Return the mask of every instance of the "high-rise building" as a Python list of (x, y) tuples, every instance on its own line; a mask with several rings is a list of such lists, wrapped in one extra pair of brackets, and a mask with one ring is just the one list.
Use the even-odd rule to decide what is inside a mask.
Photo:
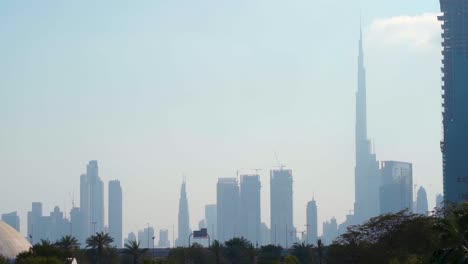
[(87, 237), (98, 232), (104, 231), (104, 186), (102, 181), (99, 176), (98, 169), (98, 164), (96, 160), (91, 160), (87, 165), (87, 173), (80, 176), (80, 211), (82, 214), (82, 220), (83, 230), (86, 232), (85, 237)]
[(122, 248), (122, 217), (123, 219), (122, 210), (122, 191), (121, 186), (119, 181), (115, 180), (109, 182), (109, 187), (108, 191), (109, 193), (108, 203), (109, 208), (108, 213), (109, 235), (114, 239), (113, 245), (118, 248)]
[(239, 216), (239, 188), (238, 183), (236, 178), (219, 178), (217, 185), (217, 232), (216, 237), (220, 242), (224, 242), (230, 239), (239, 235), (239, 226), (238, 222)]
[(86, 246), (85, 242), (86, 238), (84, 228), (83, 221), (83, 217), (81, 211), (79, 207), (73, 207), (70, 212), (71, 231), (71, 235), (76, 238), (82, 247)]
[(184, 181), (181, 186), (179, 205), (178, 220), (178, 238), (176, 243), (178, 247), (187, 247), (190, 233), (188, 203), (186, 191), (186, 185), (185, 181)]
[(468, 201), (468, 164), (466, 160), (468, 153), (468, 106), (465, 102), (468, 101), (468, 91), (467, 87), (468, 79), (468, 1), (464, 0), (440, 0), (441, 14), (438, 19), (442, 21), (443, 55), (442, 79), (443, 121), (443, 139), (441, 143), (441, 148), (443, 156), (443, 178), (444, 200), (455, 203)]
[(12, 227), (19, 232), (20, 230), (20, 219), (16, 211), (14, 212), (3, 214), (1, 216), (1, 220), (3, 221)]
[(205, 218), (208, 231), (208, 234), (212, 240), (218, 239), (216, 238), (217, 222), (217, 208), (216, 204), (205, 205)]
[(64, 218), (64, 214), (60, 211), (59, 207), (55, 207), (53, 212), (50, 213), (50, 216), (43, 216), (42, 211), (42, 203), (32, 203), (32, 210), (28, 212), (28, 217), (27, 221), (28, 229), (28, 236), (30, 240), (31, 244), (37, 243), (41, 240), (55, 241), (59, 239), (63, 236), (72, 234), (72, 226), (69, 220)]
[(306, 232), (307, 236), (305, 242), (309, 244), (314, 244), (317, 242), (318, 236), (318, 218), (316, 201), (313, 199), (313, 200), (308, 202), (307, 207), (307, 223), (306, 228), (307, 226)]
[(338, 227), (337, 222), (335, 217), (334, 217), (329, 221), (327, 221), (323, 223), (323, 231), (322, 240), (323, 244), (328, 245), (329, 245), (337, 238), (339, 234), (338, 231)]
[(133, 241), (138, 241), (136, 236), (135, 233), (131, 232), (127, 235), (127, 237), (124, 241), (124, 245), (126, 245)]
[(257, 245), (261, 242), (260, 235), (261, 213), (260, 200), (260, 193), (261, 185), (259, 175), (242, 175), (240, 185), (240, 235), (250, 241), (253, 245)]
[(168, 248), (170, 247), (170, 243), (169, 239), (168, 230), (166, 229), (161, 229), (159, 232), (159, 236), (158, 247), (161, 248)]
[(261, 241), (260, 246), (264, 246), (269, 245), (271, 244), (270, 237), (270, 229), (266, 224), (262, 222), (261, 225), (260, 229), (261, 237)]
[(437, 194), (436, 197), (436, 207), (441, 208), (439, 207), (443, 207), (443, 198), (442, 194)]
[[(42, 203), (38, 202), (33, 202), (32, 205), (32, 210), (27, 213), (27, 230), (28, 234), (27, 234), (30, 240), (30, 243), (33, 244), (37, 243), (40, 240), (36, 234), (36, 233), (40, 233), (38, 231), (40, 227), (38, 226), (39, 220), (42, 216)], [(35, 226), (36, 224), (36, 228), (35, 230)]]
[(381, 164), (381, 176), (380, 199), (380, 214), (395, 213), (407, 209), (412, 213), (413, 197), (412, 163), (408, 163), (393, 161), (383, 161)]
[(270, 210), (271, 226), (270, 228), (271, 232), (270, 239), (275, 245), (279, 245), (286, 249), (293, 244), (296, 237), (295, 232), (295, 228), (293, 224), (293, 190), (292, 185), (293, 181), (292, 174), (292, 170), (282, 168), (270, 170), (270, 199), (271, 205)]
[(427, 195), (425, 189), (421, 186), (418, 191), (417, 194), (416, 204), (415, 209), (415, 213), (420, 214), (427, 215), (429, 210), (428, 208), (428, 204)]
[(140, 242), (140, 246), (143, 248), (153, 248), (154, 246), (154, 239), (155, 235), (154, 228), (152, 227), (147, 227), (140, 231), (138, 231), (138, 241)]
[(362, 38), (362, 31), (361, 33), (359, 43), (358, 68), (358, 87), (356, 95), (356, 113), (355, 136), (355, 202), (354, 206), (355, 218), (358, 222), (362, 222), (379, 214), (379, 166), (376, 157), (371, 148), (371, 143), (367, 136), (367, 119), (366, 86), (366, 70), (364, 64), (364, 56)]

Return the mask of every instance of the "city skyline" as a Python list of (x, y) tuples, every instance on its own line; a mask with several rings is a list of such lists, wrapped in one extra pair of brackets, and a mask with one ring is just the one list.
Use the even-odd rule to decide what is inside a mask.
[[(79, 183), (76, 178), (82, 171), (82, 164), (93, 159), (99, 160), (102, 182), (118, 178), (122, 183), (125, 198), (124, 234), (140, 229), (149, 221), (157, 229), (171, 229), (177, 222), (177, 201), (181, 175), (185, 172), (188, 176), (191, 210), (190, 226), (195, 227), (204, 214), (204, 205), (215, 203), (215, 185), (218, 177), (235, 177), (235, 170), (246, 167), (264, 168), (259, 177), (264, 186), (261, 194), (262, 222), (269, 223), (269, 202), (268, 170), (276, 165), (274, 152), (278, 153), (279, 159), (294, 171), (294, 225), (303, 229), (305, 222), (305, 206), (314, 194), (319, 204), (319, 224), (333, 216), (341, 223), (352, 206), (354, 191), (346, 188), (353, 183), (353, 94), (355, 90), (355, 73), (356, 39), (359, 21), (355, 5), (344, 3), (355, 12), (337, 20), (349, 22), (349, 34), (338, 37), (340, 50), (333, 46), (323, 52), (317, 52), (318, 46), (310, 45), (311, 51), (302, 46), (293, 46), (299, 55), (305, 52), (303, 61), (294, 52), (276, 44), (265, 55), (277, 54), (285, 64), (299, 71), (298, 75), (284, 74), (284, 80), (275, 85), (268, 79), (247, 79), (233, 86), (260, 86), (260, 90), (253, 89), (254, 96), (248, 100), (238, 116), (220, 106), (228, 101), (218, 94), (209, 98), (216, 103), (210, 107), (219, 109), (219, 116), (203, 109), (199, 104), (211, 104), (188, 100), (188, 96), (178, 96), (149, 92), (137, 82), (133, 96), (129, 96), (124, 88), (109, 78), (81, 94), (76, 87), (96, 84), (93, 79), (62, 92), (52, 87), (65, 86), (53, 79), (50, 87), (45, 80), (37, 76), (37, 87), (44, 90), (44, 98), (29, 102), (38, 109), (41, 116), (50, 116), (41, 122), (30, 122), (32, 114), (27, 108), (18, 110), (38, 94), (26, 83), (15, 85), (16, 75), (6, 70), (11, 79), (2, 79), (3, 87), (12, 87), (1, 91), (9, 100), (3, 107), (11, 118), (5, 122), (5, 144), (1, 154), (5, 163), (5, 173), (10, 175), (1, 191), (13, 199), (2, 203), (1, 213), (19, 211), (23, 234), (26, 226), (26, 213), (33, 201), (43, 202), (44, 212), (52, 211), (57, 204), (66, 215), (71, 209), (73, 200), (78, 201)], [(440, 114), (439, 57), (421, 61), (421, 68), (437, 68), (426, 76), (437, 75), (435, 85), (425, 86), (433, 79), (412, 71), (389, 82), (384, 75), (397, 76), (400, 70), (391, 70), (402, 65), (402, 71), (415, 66), (397, 56), (401, 50), (401, 43), (377, 46), (378, 30), (388, 24), (401, 22), (398, 17), (404, 16), (426, 24), (424, 13), (433, 18), (439, 7), (429, 3), (418, 9), (416, 4), (395, 3), (384, 10), (371, 12), (376, 6), (364, 1), (363, 29), (368, 71), (369, 95), (369, 134), (374, 137), (379, 160), (399, 160), (413, 162), (415, 170), (414, 182), (426, 187), (430, 207), (434, 204), (433, 197), (441, 191), (441, 175), (437, 158), (440, 124), (437, 118)], [(144, 114), (157, 112), (144, 98), (166, 98), (171, 104), (163, 116)], [(238, 105), (242, 102), (234, 92), (225, 86), (225, 80), (208, 83), (226, 92), (228, 98)], [(75, 95), (89, 105), (82, 116), (71, 110)], [(166, 204), (156, 203), (151, 211), (133, 206), (138, 200), (156, 201), (168, 199)], [(56, 56), (45, 49), (44, 56), (51, 56), (51, 72), (59, 71)], [(23, 180), (31, 178), (31, 186), (25, 186), (23, 190), (27, 195), (22, 197), (11, 191), (21, 189)], [(281, 77), (281, 73), (260, 64), (261, 73)], [(193, 85), (203, 95), (212, 94), (212, 90), (199, 89), (206, 81), (200, 80)], [(322, 73), (316, 65), (328, 69), (338, 67), (323, 79), (316, 76)], [(379, 62), (385, 52), (401, 60), (387, 60), (388, 67)], [(429, 103), (413, 101), (424, 89), (427, 95)], [(392, 127), (389, 117), (398, 118), (405, 130)], [(1, 27), (2, 32), (11, 38), (1, 46), (6, 48), (16, 37)], [(422, 116), (418, 127), (408, 129), (409, 121)], [(431, 49), (432, 38), (428, 47), (421, 48), (421, 53), (412, 54), (409, 60), (419, 59), (425, 48)], [(188, 109), (206, 118), (190, 120)], [(297, 61), (286, 61), (281, 55), (289, 51)], [(297, 42), (312, 43), (309, 39), (289, 34)], [(39, 49), (51, 41), (45, 36), (34, 49)], [(182, 111), (173, 111), (178, 106), (172, 96), (182, 100)], [(274, 39), (269, 36), (263, 41), (251, 40), (260, 46)], [(242, 42), (233, 49), (242, 53), (246, 43)], [(44, 192), (53, 185), (57, 190), (45, 197)], [(266, 57), (252, 56), (254, 66)], [(273, 15), (278, 13), (274, 3), (267, 9)], [(89, 46), (108, 39), (90, 39)], [(325, 10), (335, 4), (318, 5), (319, 10)], [(41, 70), (33, 67), (23, 74), (29, 76), (35, 70)], [(251, 115), (257, 120), (266, 120), (257, 124), (247, 117)], [(239, 97), (245, 98), (244, 94), (251, 94), (248, 89), (239, 93)], [(189, 81), (193, 79), (184, 72), (178, 73)], [(308, 22), (309, 29), (301, 32), (312, 32), (316, 29)], [(11, 53), (9, 58), (23, 58), (20, 54)], [(326, 192), (330, 186), (337, 188), (338, 192)], [(403, 43), (411, 48), (412, 42), (404, 38)], [(136, 109), (127, 108), (134, 102), (139, 102)], [(252, 105), (265, 110), (252, 112)], [(300, 19), (310, 21), (305, 11)], [(132, 82), (127, 80), (120, 83), (133, 87)], [(423, 131), (434, 131), (428, 136), (421, 136)], [(112, 86), (116, 84), (115, 90), (96, 86)], [(199, 195), (204, 186), (209, 186), (208, 191)], [(122, 40), (116, 35), (111, 35), (110, 40)], [(440, 49), (439, 39), (435, 39), (436, 50)], [(155, 183), (166, 180), (164, 188)], [(292, 6), (297, 7), (311, 7), (301, 3)], [(31, 169), (22, 163), (29, 159)], [(167, 213), (167, 219), (161, 219), (161, 212)], [(40, 106), (51, 102), (51, 109)], [(399, 110), (393, 107), (398, 97)], [(77, 26), (68, 19), (64, 24)], [(46, 150), (44, 154), (36, 155), (39, 150)], [(65, 41), (59, 33), (57, 41)], [(188, 57), (188, 65), (193, 61), (194, 57)], [(150, 82), (158, 86), (168, 83)], [(252, 148), (248, 154), (240, 150)], [(237, 78), (234, 73), (225, 79)], [(186, 114), (189, 118), (176, 121)], [(109, 112), (98, 108), (102, 104)], [(327, 207), (327, 201), (333, 201), (333, 205)], [(192, 94), (188, 89), (181, 95)], [(68, 149), (56, 146), (63, 143)], [(80, 67), (70, 71), (80, 72)], [(79, 59), (75, 65), (83, 65)], [(401, 57), (409, 55), (403, 51)], [(67, 118), (62, 120), (60, 112)]]

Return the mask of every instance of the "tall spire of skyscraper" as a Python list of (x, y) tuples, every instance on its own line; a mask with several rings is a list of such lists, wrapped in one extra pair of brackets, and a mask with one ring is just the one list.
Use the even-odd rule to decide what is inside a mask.
[(178, 222), (178, 233), (177, 246), (185, 247), (188, 246), (188, 239), (190, 234), (189, 219), (188, 203), (186, 191), (186, 185), (185, 178), (181, 186), (179, 205)]
[(378, 193), (379, 184), (378, 179), (378, 163), (375, 156), (371, 151), (371, 144), (367, 137), (367, 107), (366, 74), (366, 70), (364, 64), (363, 40), (362, 27), (360, 27), (360, 35), (358, 51), (357, 80), (356, 107), (355, 142), (355, 165), (355, 214), (357, 222), (361, 222), (379, 214)]
[[(363, 142), (367, 141), (367, 123), (366, 88), (366, 70), (364, 64), (363, 40), (362, 33), (362, 27), (360, 27), (359, 51), (358, 52), (358, 66), (357, 64), (358, 72), (358, 87), (356, 95), (356, 154), (359, 151), (358, 146)], [(355, 155), (357, 160), (358, 156), (359, 155)]]

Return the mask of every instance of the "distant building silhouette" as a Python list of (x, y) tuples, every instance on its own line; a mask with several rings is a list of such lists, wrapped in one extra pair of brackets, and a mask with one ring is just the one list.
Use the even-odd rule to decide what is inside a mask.
[(199, 230), (203, 228), (207, 228), (205, 219), (201, 219), (203, 220), (200, 220), (198, 224), (198, 228)]
[(250, 241), (253, 245), (257, 245), (261, 242), (260, 233), (261, 215), (260, 200), (260, 191), (261, 187), (259, 175), (241, 175), (240, 190), (240, 235)]
[(98, 164), (96, 160), (91, 160), (87, 166), (87, 173), (80, 176), (80, 211), (82, 215), (82, 219), (83, 231), (86, 232), (84, 237), (86, 238), (98, 232), (104, 231), (104, 186), (102, 181), (99, 176), (98, 168)]
[(295, 228), (293, 224), (293, 189), (292, 185), (293, 181), (292, 174), (292, 170), (282, 168), (270, 170), (270, 189), (271, 215), (270, 213), (271, 221), (271, 228), (270, 226), (271, 233), (270, 238), (273, 243), (281, 246), (284, 248), (289, 248), (296, 240)]
[(124, 245), (128, 244), (132, 241), (138, 241), (136, 236), (135, 233), (131, 232), (127, 235), (127, 237), (124, 241)]
[(3, 221), (12, 227), (19, 232), (20, 232), (20, 219), (16, 211), (15, 212), (7, 213), (1, 215), (1, 220)]
[(335, 217), (334, 217), (329, 221), (327, 221), (323, 223), (323, 228), (322, 243), (326, 245), (330, 245), (338, 236), (339, 235), (338, 231), (338, 227), (337, 222)]
[(86, 246), (84, 241), (86, 240), (85, 232), (84, 230), (83, 219), (82, 214), (79, 207), (73, 207), (70, 212), (71, 231), (71, 235), (76, 238), (79, 242), (81, 247), (85, 247)]
[(32, 210), (28, 214), (27, 224), (28, 226), (28, 234), (31, 244), (35, 244), (42, 240), (56, 241), (65, 235), (70, 235), (72, 232), (71, 228), (72, 228), (71, 224), (69, 220), (64, 218), (64, 214), (60, 211), (59, 207), (55, 207), (53, 211), (50, 214), (50, 216), (43, 216), (42, 209), (42, 204), (36, 202), (32, 204)]
[(442, 27), (443, 49), (442, 86), (443, 112), (443, 139), (441, 143), (441, 148), (443, 156), (443, 173), (444, 199), (449, 202), (464, 202), (468, 201), (468, 164), (465, 159), (468, 155), (468, 103), (468, 91), (467, 87), (468, 77), (468, 1), (464, 0), (440, 0), (440, 5), (442, 14), (438, 19), (443, 22)]
[(117, 179), (109, 182), (109, 209), (108, 214), (109, 232), (110, 236), (114, 239), (113, 245), (118, 248), (122, 248), (122, 217), (123, 219), (122, 210), (122, 191), (120, 183)]
[(154, 228), (152, 227), (147, 227), (140, 231), (138, 231), (138, 240), (140, 243), (141, 248), (153, 248), (154, 246), (154, 242), (153, 238), (155, 235)]
[(170, 246), (169, 236), (168, 232), (169, 233), (167, 229), (161, 229), (159, 232), (159, 236), (158, 247), (161, 248), (169, 248)]
[(186, 191), (186, 185), (185, 181), (184, 181), (181, 186), (179, 205), (178, 220), (178, 238), (176, 244), (179, 247), (187, 247), (188, 245), (188, 241), (190, 233), (188, 203)]
[(308, 202), (307, 207), (307, 218), (306, 233), (307, 237), (305, 242), (309, 244), (316, 244), (318, 237), (318, 222), (317, 205), (315, 200), (313, 199), (313, 200)]
[(224, 242), (230, 239), (239, 235), (239, 188), (238, 183), (236, 178), (219, 178), (217, 185), (217, 238), (220, 242)]
[(366, 72), (364, 64), (363, 41), (361, 32), (359, 43), (358, 68), (358, 87), (356, 95), (356, 109), (355, 144), (356, 157), (355, 166), (355, 202), (354, 207), (355, 221), (362, 222), (379, 214), (379, 166), (376, 157), (371, 148), (371, 143), (367, 136), (367, 123), (366, 88)]
[(417, 194), (417, 198), (416, 202), (415, 213), (420, 214), (427, 215), (429, 210), (428, 208), (428, 204), (427, 195), (425, 189), (421, 186), (418, 191)]
[(443, 207), (443, 203), (444, 203), (442, 194), (437, 194), (436, 197), (436, 204), (435, 202), (436, 206), (434, 207), (439, 207), (437, 208)]
[(211, 240), (213, 240), (217, 239), (216, 235), (217, 229), (217, 205), (215, 204), (205, 205), (205, 218), (208, 231), (208, 235), (210, 236)]
[(270, 235), (270, 229), (266, 224), (262, 222), (260, 228), (261, 237), (261, 241), (260, 246), (263, 246), (271, 244)]
[(383, 161), (381, 168), (381, 177), (380, 198), (380, 214), (395, 213), (407, 209), (411, 212), (413, 211), (413, 188), (412, 165), (411, 163), (407, 163), (394, 161)]

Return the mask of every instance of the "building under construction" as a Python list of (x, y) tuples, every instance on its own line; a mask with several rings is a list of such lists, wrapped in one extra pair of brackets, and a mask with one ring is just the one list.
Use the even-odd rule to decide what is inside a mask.
[(468, 0), (440, 0), (441, 12), (439, 19), (442, 23), (443, 56), (442, 65), (443, 137), (441, 144), (441, 148), (443, 156), (443, 172), (444, 200), (451, 202), (459, 202), (468, 201)]

